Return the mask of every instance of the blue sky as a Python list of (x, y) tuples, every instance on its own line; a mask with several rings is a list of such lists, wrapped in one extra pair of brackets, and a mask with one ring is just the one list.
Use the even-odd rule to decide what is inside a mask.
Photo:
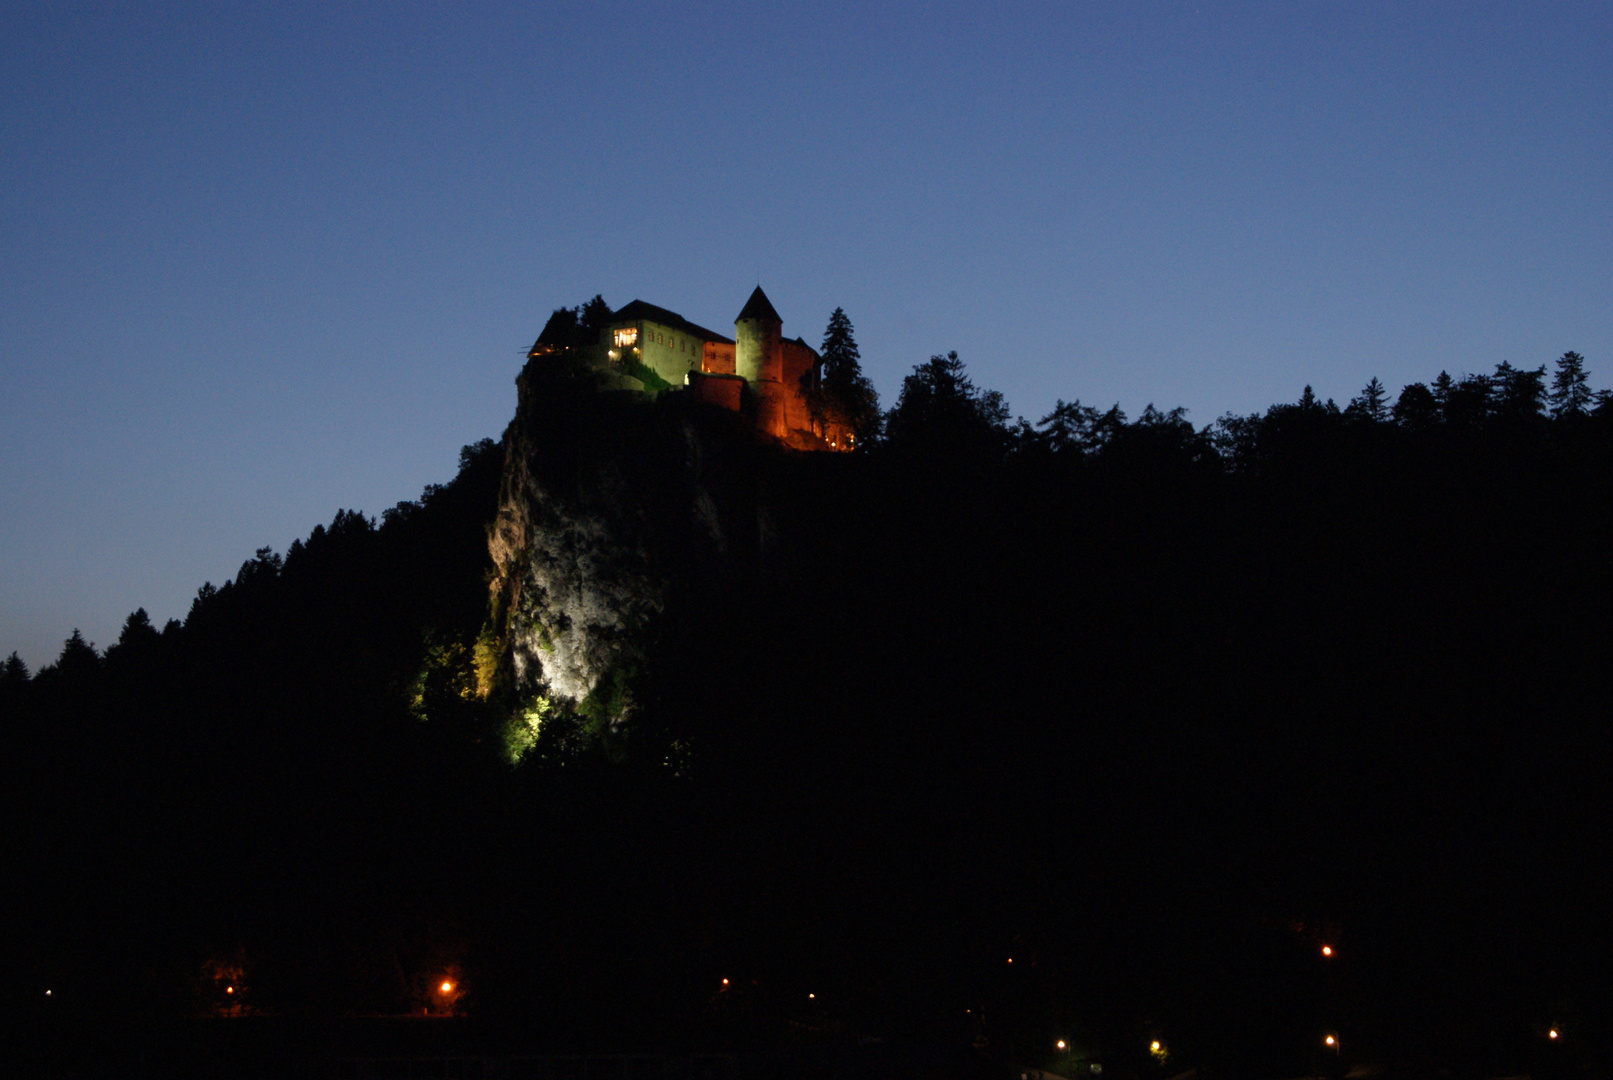
[(640, 297), (722, 330), (760, 279), (793, 334), (816, 343), (835, 305), (852, 316), (867, 369), (888, 405), (914, 363), (956, 348), (977, 380), (1034, 420), (1060, 397), (1128, 410), (1183, 405), (1196, 423), (1297, 398), (1306, 383), (1343, 402), (1375, 374), (1388, 385), (1583, 352), (1596, 386), (1613, 385), (1613, 12), (1607, 4), (1361, 3), (734, 4), (38, 4), (0, 8), (0, 654), (48, 663), (75, 625), (104, 647), (133, 608), (182, 618), (198, 585), (228, 578), (258, 546), (283, 547), (344, 507), (374, 514), (452, 475), (460, 445), (500, 433), (515, 405), (513, 377), (549, 311), (601, 292), (615, 307)]

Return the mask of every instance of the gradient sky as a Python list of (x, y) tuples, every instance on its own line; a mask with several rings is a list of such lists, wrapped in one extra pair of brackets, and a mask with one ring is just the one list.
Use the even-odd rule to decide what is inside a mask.
[(1603, 3), (614, 4), (99, 4), (43, 1), (0, 7), (0, 656), (15, 649), (37, 670), (75, 626), (104, 647), (133, 608), (183, 618), (200, 583), (228, 579), (258, 546), (283, 548), (343, 507), (374, 514), (452, 476), (460, 445), (500, 433), (515, 409), (514, 375), (550, 310), (602, 293), (614, 307), (640, 297), (724, 332), (759, 279), (795, 335), (817, 344), (831, 309), (843, 305), (886, 405), (914, 363), (956, 348), (981, 386), (1003, 390), (1015, 412), (1036, 420), (1060, 397), (1128, 410), (1183, 405), (1197, 424), (1297, 398), (1306, 383), (1342, 403), (1375, 374), (1389, 386), (1582, 352), (1598, 388), (1613, 381), (1613, 6)]

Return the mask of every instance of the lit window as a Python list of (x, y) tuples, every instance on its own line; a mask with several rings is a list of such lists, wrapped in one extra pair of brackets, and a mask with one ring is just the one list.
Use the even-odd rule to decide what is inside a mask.
[(635, 345), (638, 339), (638, 330), (635, 326), (616, 330), (614, 334), (614, 344), (618, 347), (625, 347)]

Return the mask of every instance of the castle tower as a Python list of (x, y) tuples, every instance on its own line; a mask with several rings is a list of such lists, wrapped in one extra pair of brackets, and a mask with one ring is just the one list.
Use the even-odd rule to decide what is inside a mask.
[(787, 433), (785, 401), (785, 388), (782, 383), (783, 365), (782, 320), (758, 284), (735, 320), (735, 371), (746, 380), (757, 399), (758, 425), (762, 430), (783, 439)]
[(759, 285), (735, 319), (736, 372), (750, 382), (779, 382), (782, 376), (782, 320)]

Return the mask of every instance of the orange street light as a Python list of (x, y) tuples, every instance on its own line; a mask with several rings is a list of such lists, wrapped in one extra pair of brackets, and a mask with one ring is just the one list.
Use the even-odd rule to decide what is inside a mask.
[(1061, 1052), (1067, 1049), (1066, 1041), (1061, 1039), (1056, 1042), (1056, 1048)]
[(454, 988), (453, 982), (445, 979), (438, 988), (440, 993), (446, 995), (451, 993)]
[(1321, 955), (1324, 957), (1329, 958), (1333, 956), (1333, 950), (1331, 946), (1324, 944), (1321, 948)]
[(1324, 1043), (1328, 1048), (1336, 1050), (1338, 1046), (1337, 1038), (1332, 1034), (1327, 1034), (1324, 1039)]
[(1548, 1031), (1548, 1038), (1552, 1040), (1556, 1040), (1559, 1038), (1560, 1034), (1558, 1030), (1553, 1028)]

